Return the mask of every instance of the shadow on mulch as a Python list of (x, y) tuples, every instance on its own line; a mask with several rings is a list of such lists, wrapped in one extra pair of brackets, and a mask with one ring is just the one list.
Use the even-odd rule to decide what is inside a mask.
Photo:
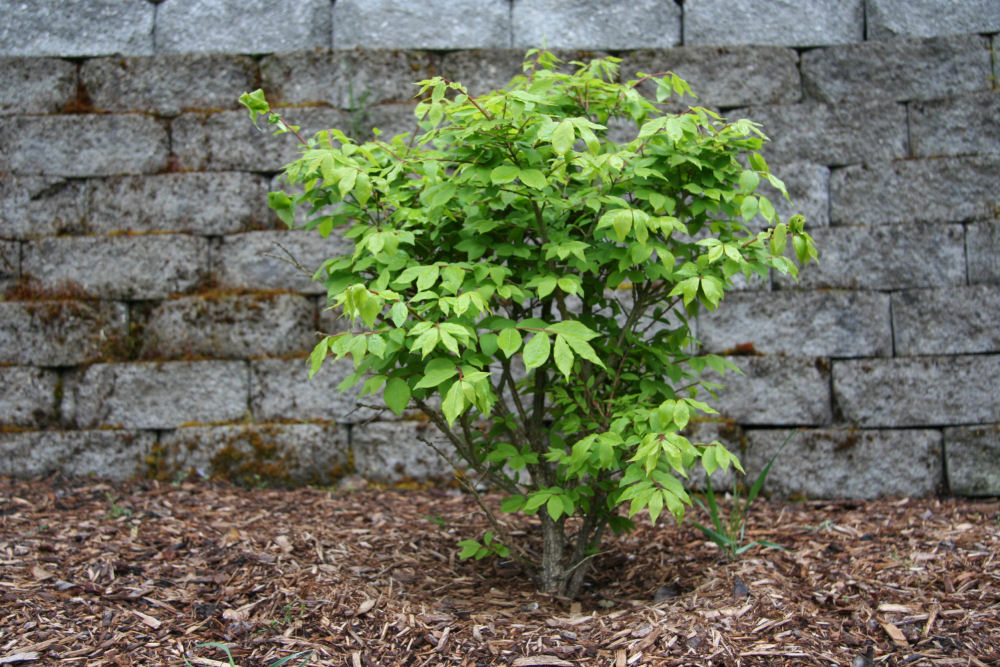
[[(115, 483), (96, 480), (0, 480), (0, 665), (210, 665), (229, 665), (224, 652), (203, 642), (225, 643), (240, 667), (264, 667), (297, 651), (313, 651), (307, 665), (852, 665), (1000, 665), (1000, 502), (953, 499), (887, 499), (872, 501), (762, 502), (752, 509), (747, 539), (770, 539), (790, 550), (756, 550), (730, 563), (695, 530), (669, 521), (608, 541), (582, 599), (572, 602), (539, 595), (524, 573), (499, 561), (457, 562), (455, 542), (482, 534), (488, 524), (473, 498), (446, 490), (399, 491), (253, 490), (215, 483)], [(531, 518), (509, 517), (511, 532), (531, 533)]]

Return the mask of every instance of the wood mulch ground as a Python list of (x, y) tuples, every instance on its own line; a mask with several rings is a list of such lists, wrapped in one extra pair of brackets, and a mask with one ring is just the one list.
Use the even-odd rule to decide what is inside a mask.
[[(297, 651), (312, 651), (307, 665), (845, 665), (1000, 665), (1000, 503), (994, 500), (894, 499), (876, 501), (762, 502), (753, 509), (748, 537), (770, 539), (790, 548), (788, 552), (754, 550), (732, 564), (690, 527), (666, 521), (609, 542), (584, 597), (575, 604), (538, 595), (524, 575), (500, 562), (456, 561), (456, 540), (480, 534), (488, 525), (472, 497), (448, 490), (252, 490), (216, 483), (113, 483), (94, 480), (0, 480), (0, 665), (222, 665), (230, 664), (222, 650), (203, 642), (225, 643), (240, 667), (266, 666)], [(517, 519), (511, 527), (530, 531), (530, 519)]]

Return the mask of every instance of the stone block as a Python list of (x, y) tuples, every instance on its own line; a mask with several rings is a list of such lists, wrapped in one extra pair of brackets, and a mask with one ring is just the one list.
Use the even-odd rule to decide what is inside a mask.
[(168, 140), (166, 129), (159, 121), (149, 116), (133, 114), (118, 114), (106, 115), (86, 114), (57, 116), (11, 117), (0, 119), (0, 143), (5, 149), (0, 155), (0, 170), (20, 174), (41, 174), (72, 177), (78, 177), (158, 172), (167, 166)]
[[(251, 406), (255, 419), (260, 421), (315, 420), (356, 424), (376, 417), (381, 413), (386, 417), (395, 416), (387, 409), (381, 411), (358, 405), (361, 383), (342, 393), (336, 387), (355, 370), (350, 358), (338, 360), (327, 359), (320, 371), (310, 379), (308, 375), (309, 363), (305, 358), (293, 359), (262, 359), (251, 362)], [(384, 405), (379, 397), (366, 396), (361, 402), (368, 406), (379, 406)]]
[(34, 0), (27, 2), (4, 0), (3, 5), (3, 19), (0, 23), (0, 43), (5, 56), (41, 56), (80, 57), (115, 54), (148, 55), (153, 54), (153, 39), (155, 6), (145, 0)]
[(828, 361), (788, 356), (749, 356), (730, 358), (746, 375), (728, 372), (724, 378), (711, 377), (711, 381), (726, 385), (719, 391), (717, 400), (709, 399), (709, 403), (719, 411), (722, 416), (743, 425), (816, 425), (829, 424), (832, 419)]
[(830, 208), (831, 224), (866, 224), (928, 222), (956, 222), (995, 217), (1000, 209), (1000, 191), (995, 187), (1000, 178), (1000, 159), (989, 156), (892, 161), (850, 166), (832, 171), (830, 183)]
[(453, 81), (461, 83), (469, 93), (475, 96), (505, 87), (513, 77), (522, 73), (522, 65), (525, 53), (525, 49), (505, 49), (499, 48), (488, 50), (461, 50), (448, 52), (441, 55), (437, 66), (441, 76)]
[(439, 50), (511, 47), (510, 5), (504, 0), (339, 0), (333, 6), (333, 48), (341, 50), (361, 49), (430, 49)]
[(553, 49), (630, 49), (638, 47), (670, 47), (681, 43), (681, 7), (675, 3), (656, 0), (636, 0), (625, 6), (613, 0), (518, 0), (513, 3), (511, 14), (513, 46), (525, 49), (546, 46)]
[(770, 106), (757, 106), (729, 112), (730, 117), (745, 117), (762, 124), (763, 132), (773, 140), (765, 144), (762, 151), (775, 170), (779, 172), (783, 163), (804, 160), (832, 167), (857, 163), (907, 157), (907, 123), (905, 106), (899, 104), (873, 103), (833, 105), (805, 104)]
[(780, 192), (772, 187), (766, 180), (762, 180), (757, 193), (768, 197), (774, 206), (776, 212), (781, 220), (786, 220), (795, 214), (803, 215), (807, 221), (807, 228), (810, 233), (817, 227), (826, 227), (829, 223), (829, 203), (830, 169), (822, 165), (809, 162), (795, 162), (781, 165), (772, 172), (785, 183), (790, 199), (786, 199)]
[(13, 241), (0, 241), (0, 294), (6, 292), (7, 288), (11, 286), (20, 279), (20, 244)]
[(267, 178), (258, 175), (239, 172), (216, 172), (212, 173), (175, 173), (147, 176), (125, 176), (91, 181), (89, 213), (83, 226), (86, 232), (100, 234), (119, 232), (188, 232), (209, 237), (267, 227), (271, 222), (271, 215), (267, 207)]
[[(24, 114), (36, 114), (57, 113), (77, 98), (77, 70), (75, 65), (64, 60), (45, 58), (11, 58), (1, 57), (0, 62), (0, 91), (4, 91), (0, 102), (0, 116)], [(6, 46), (6, 40), (1, 41)]]
[(373, 128), (380, 130), (382, 139), (388, 140), (397, 135), (417, 132), (418, 135), (423, 132), (418, 125), (418, 120), (414, 112), (415, 108), (413, 104), (387, 104), (373, 107), (351, 119), (350, 136), (369, 141), (374, 135)]
[(943, 6), (939, 0), (867, 0), (867, 39), (886, 39), (903, 36), (922, 37), (975, 33), (994, 33), (1000, 31), (1000, 7), (992, 0), (963, 0), (959, 2), (950, 2)]
[(813, 50), (802, 54), (802, 85), (808, 99), (827, 103), (837, 103), (877, 99), (891, 101), (929, 100), (989, 89), (992, 71), (988, 38), (973, 35), (922, 40), (914, 39), (875, 41)]
[(866, 427), (895, 427), (994, 423), (998, 416), (997, 398), (1000, 394), (1000, 355), (970, 355), (885, 359), (835, 360), (833, 364), (833, 386), (835, 405), (846, 421)]
[(28, 364), (51, 367), (79, 365), (114, 355), (117, 349), (127, 344), (129, 321), (128, 310), (124, 304), (106, 301), (64, 300), (47, 300), (43, 301), (0, 301), (0, 364)]
[[(229, 170), (267, 172), (279, 172), (284, 165), (298, 157), (298, 143), (292, 134), (272, 135), (273, 128), (263, 119), (258, 119), (259, 129), (255, 128), (244, 111), (225, 111), (217, 113), (184, 113), (172, 121), (172, 147), (179, 168), (186, 170)], [(306, 139), (320, 130), (343, 126), (350, 121), (346, 114), (338, 110), (322, 108), (297, 108), (280, 110), (289, 124), (300, 126), (300, 134)]]
[[(121, 57), (92, 59), (82, 63), (80, 77), (94, 108), (101, 111), (141, 111), (173, 116), (187, 110), (213, 110), (239, 108), (238, 96), (257, 87), (257, 63), (249, 57), (217, 54), (188, 54), (184, 55), (159, 55), (155, 58), (141, 57)], [(176, 0), (162, 6), (177, 5)], [(261, 34), (271, 34), (269, 31), (256, 31)]]
[(820, 261), (802, 269), (797, 280), (773, 271), (775, 285), (784, 289), (844, 288), (886, 291), (921, 287), (926, 288), (966, 284), (964, 228), (956, 224), (942, 225), (916, 224), (917, 225), (841, 226), (816, 229), (810, 232), (819, 250)]
[(890, 306), (889, 294), (829, 290), (828, 291), (743, 292), (728, 294), (717, 312), (701, 312), (697, 328), (698, 336), (708, 352), (725, 352), (750, 343), (757, 352), (765, 354), (782, 354), (812, 357), (849, 357), (888, 356), (891, 350)]
[(850, 0), (834, 3), (815, 0), (687, 0), (684, 4), (684, 43), (688, 45), (751, 44), (805, 47), (858, 42), (864, 40), (864, 0)]
[[(272, 290), (290, 290), (310, 294), (325, 294), (326, 290), (321, 283), (312, 281), (312, 276), (326, 259), (353, 251), (353, 246), (336, 231), (325, 240), (317, 231), (260, 231), (224, 236), (212, 248), (212, 272), (222, 287), (231, 289)], [(295, 262), (305, 270), (299, 270), (291, 261)]]
[(81, 232), (88, 208), (89, 188), (83, 181), (66, 179), (55, 176), (25, 176), (8, 175), (0, 177), (0, 237), (22, 239)]
[(951, 156), (973, 154), (1000, 153), (1000, 90), (985, 93), (912, 104), (910, 111), (910, 137), (912, 154), (919, 157)]
[(948, 479), (949, 491), (954, 494), (966, 496), (1000, 496), (1000, 424), (990, 424), (985, 426), (948, 428), (944, 430), (945, 465)]
[(156, 31), (156, 48), (158, 53), (198, 53), (209, 52), (257, 54), (331, 47), (331, 3), (327, 0), (301, 0), (291, 5), (262, 0), (164, 0), (157, 8)]
[(246, 416), (248, 407), (249, 375), (246, 363), (239, 361), (190, 361), (111, 364), (93, 364), (67, 380), (67, 387), (62, 406), (64, 419), (82, 428), (110, 427), (148, 429), (170, 429), (187, 424), (238, 421)]
[(453, 468), (421, 439), (427, 440), (433, 443), (446, 454), (454, 459), (454, 451), (444, 436), (432, 424), (422, 421), (409, 420), (390, 422), (369, 422), (351, 426), (351, 443), (356, 473), (367, 480), (382, 482), (391, 482), (412, 480), (447, 479), (453, 475)]
[(980, 224), (968, 225), (966, 236), (968, 259), (969, 282), (973, 284), (984, 283), (1000, 284), (1000, 222), (985, 222)]
[(0, 430), (4, 427), (44, 427), (59, 417), (58, 400), (59, 375), (54, 371), (25, 366), (0, 367)]
[(143, 358), (153, 359), (196, 357), (243, 359), (264, 356), (310, 353), (316, 341), (315, 308), (311, 298), (294, 294), (257, 293), (253, 294), (225, 294), (208, 297), (193, 296), (168, 299), (158, 304), (151, 312), (144, 330), (144, 339), (141, 354)]
[(132, 478), (143, 472), (143, 460), (152, 449), (156, 439), (155, 433), (129, 430), (95, 430), (91, 431), (40, 431), (0, 434), (0, 474), (18, 477), (35, 477), (58, 472), (71, 477), (91, 475), (120, 480)]
[(892, 294), (892, 312), (895, 354), (901, 356), (948, 354), (1000, 353), (1000, 285), (977, 285), (977, 286), (927, 290), (908, 290)]
[[(727, 108), (760, 104), (785, 104), (798, 102), (801, 96), (798, 56), (793, 49), (773, 47), (727, 46), (687, 46), (683, 48), (632, 51), (624, 55), (620, 71), (624, 80), (635, 78), (636, 72), (653, 73), (672, 71), (689, 83), (698, 100), (683, 98), (686, 104)], [(640, 86), (640, 90), (650, 99), (655, 99), (655, 89), (647, 83)]]
[(334, 424), (263, 424), (202, 427), (184, 427), (162, 434), (151, 463), (155, 466), (158, 476), (174, 477), (190, 473), (253, 485), (298, 483), (331, 484), (349, 472), (348, 429)]
[[(941, 434), (938, 430), (866, 430), (834, 428), (798, 431), (777, 459), (768, 474), (763, 493), (781, 496), (800, 496), (826, 498), (875, 498), (881, 496), (925, 496), (939, 492), (944, 486)], [(789, 429), (769, 430), (748, 430), (748, 449), (744, 462), (751, 480), (755, 478), (789, 435)]]
[(22, 251), (22, 274), (34, 280), (43, 289), (56, 290), (74, 288), (95, 296), (118, 299), (155, 299), (190, 290), (206, 277), (208, 262), (208, 242), (205, 238), (171, 234), (167, 235), (92, 237), (58, 237), (25, 242)]
[(389, 102), (397, 103), (410, 101), (420, 89), (414, 83), (436, 74), (432, 55), (422, 51), (366, 50), (348, 51), (311, 51), (280, 54), (264, 58), (260, 65), (263, 87), (270, 102), (275, 105), (298, 105), (314, 103), (323, 103), (346, 111), (363, 110), (368, 107)]

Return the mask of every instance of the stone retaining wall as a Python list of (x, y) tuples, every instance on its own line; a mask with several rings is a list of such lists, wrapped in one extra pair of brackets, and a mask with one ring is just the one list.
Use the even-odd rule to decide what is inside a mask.
[(308, 384), (304, 359), (318, 331), (340, 326), (325, 309), (322, 290), (286, 259), (311, 267), (345, 248), (343, 241), (285, 229), (266, 208), (266, 193), (281, 165), (295, 156), (294, 143), (254, 131), (236, 96), (260, 86), (306, 132), (334, 125), (356, 133), (410, 131), (410, 82), (436, 73), (465, 82), (474, 91), (503, 85), (518, 70), (524, 48), (541, 43), (576, 57), (610, 51), (623, 58), (623, 73), (672, 69), (688, 79), (704, 105), (757, 120), (774, 139), (764, 154), (791, 190), (798, 211), (807, 215), (822, 258), (796, 285), (776, 276), (729, 295), (718, 316), (702, 317), (697, 332), (709, 350), (736, 356), (748, 375), (732, 379), (720, 398), (729, 422), (703, 425), (742, 449), (750, 469), (759, 468), (793, 426), (803, 430), (772, 473), (772, 490), (786, 494), (862, 496), (923, 493), (1000, 494), (1000, 99), (996, 76), (1000, 4), (991, 1), (877, 0), (770, 2), (763, 0), (639, 0), (629, 3), (594, 0), (302, 0), (296, 3), (211, 0), (0, 0), (0, 370), (0, 474), (172, 475), (189, 470), (254, 479), (329, 481), (351, 471), (387, 481), (438, 474), (445, 470), (416, 438), (435, 435), (420, 419), (394, 420), (335, 392), (345, 368), (331, 365)]

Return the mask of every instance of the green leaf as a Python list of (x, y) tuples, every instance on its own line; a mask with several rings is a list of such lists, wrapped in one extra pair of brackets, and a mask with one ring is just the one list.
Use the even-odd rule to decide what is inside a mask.
[(450, 427), (458, 417), (464, 410), (466, 406), (466, 400), (463, 389), (463, 382), (458, 381), (452, 384), (442, 402), (441, 407), (443, 413), (448, 422)]
[(475, 540), (464, 540), (457, 543), (460, 548), (459, 558), (463, 560), (469, 559), (476, 555), (480, 548), (480, 543)]
[(512, 165), (502, 165), (493, 169), (490, 174), (491, 182), (496, 185), (511, 182), (517, 178), (520, 173), (520, 169), (516, 166)]
[(508, 328), (500, 331), (497, 342), (500, 349), (503, 351), (507, 358), (511, 358), (521, 347), (522, 339), (521, 335), (515, 328)]
[(555, 341), (553, 355), (555, 363), (560, 372), (568, 379), (572, 371), (573, 363), (573, 354), (564, 337), (557, 334)]
[(744, 193), (749, 194), (755, 191), (760, 181), (758, 174), (753, 171), (742, 171), (739, 177), (739, 182), (740, 190)]
[(533, 337), (525, 346), (522, 354), (526, 368), (529, 369), (538, 367), (542, 365), (547, 361), (550, 351), (550, 345), (549, 334), (542, 332), (537, 332)]
[(520, 170), (519, 178), (524, 184), (535, 189), (542, 190), (549, 184), (541, 171), (537, 169)]
[(748, 194), (743, 200), (740, 210), (744, 220), (748, 221), (757, 215), (759, 203), (756, 197)]
[(512, 513), (520, 510), (525, 505), (525, 496), (521, 495), (514, 495), (504, 499), (501, 504), (501, 511), (508, 513)]
[(548, 498), (546, 505), (547, 512), (553, 520), (558, 520), (564, 510), (563, 504), (559, 495), (553, 495)]
[(787, 225), (784, 223), (780, 223), (774, 227), (769, 246), (770, 252), (774, 255), (783, 255), (786, 247), (787, 231)]
[(394, 324), (397, 328), (401, 328), (406, 321), (408, 314), (408, 310), (405, 303), (401, 302), (396, 302), (390, 310), (390, 316)]
[(573, 124), (569, 119), (565, 119), (559, 122), (552, 135), (552, 146), (556, 153), (561, 155), (567, 153), (572, 147), (575, 140), (575, 134)]
[(418, 389), (432, 387), (436, 387), (446, 380), (454, 376), (458, 373), (458, 368), (451, 359), (443, 358), (436, 358), (428, 362), (424, 370), (424, 376), (413, 388)]
[(400, 378), (390, 378), (387, 383), (384, 390), (384, 399), (387, 406), (398, 416), (402, 415), (409, 402), (411, 391), (407, 383)]
[(324, 338), (315, 346), (309, 358), (310, 363), (309, 378), (311, 379), (319, 370), (328, 353), (328, 346), (331, 339), (329, 338)]

